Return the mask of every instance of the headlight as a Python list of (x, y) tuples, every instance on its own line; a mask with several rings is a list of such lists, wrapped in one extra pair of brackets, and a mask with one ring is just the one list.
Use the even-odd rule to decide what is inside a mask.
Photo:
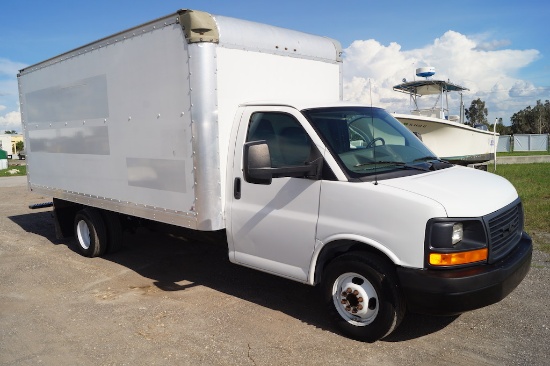
[(453, 219), (444, 218), (440, 219), (433, 219), (428, 222), (426, 230), (426, 261), (428, 266), (436, 267), (447, 266), (463, 265), (471, 263), (486, 261), (488, 254), (486, 232), (483, 223), (480, 219)]
[(451, 241), (453, 246), (463, 240), (463, 224), (461, 223), (455, 223), (452, 228), (452, 234)]

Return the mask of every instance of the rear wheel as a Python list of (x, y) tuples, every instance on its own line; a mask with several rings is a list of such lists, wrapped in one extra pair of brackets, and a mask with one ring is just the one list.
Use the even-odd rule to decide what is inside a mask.
[(405, 304), (398, 287), (398, 283), (394, 268), (378, 256), (373, 254), (357, 252), (343, 255), (332, 261), (326, 268), (323, 287), (325, 300), (330, 314), (334, 319), (339, 330), (345, 335), (351, 338), (362, 341), (373, 342), (385, 337), (395, 330), (405, 315)]
[(102, 213), (103, 218), (106, 225), (107, 233), (107, 246), (106, 253), (112, 253), (116, 252), (121, 248), (123, 240), (123, 232), (119, 214), (111, 211), (103, 210)]
[(107, 245), (107, 234), (105, 224), (102, 216), (96, 209), (90, 208), (85, 208), (76, 214), (74, 222), (74, 231), (80, 253), (85, 256), (90, 257), (102, 256), (105, 253)]

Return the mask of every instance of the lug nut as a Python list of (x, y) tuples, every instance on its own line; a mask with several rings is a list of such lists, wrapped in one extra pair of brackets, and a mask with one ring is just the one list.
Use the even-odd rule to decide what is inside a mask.
[(357, 296), (359, 294), (358, 290), (354, 290), (353, 293), (353, 294)]
[(344, 305), (348, 303), (348, 302), (346, 299), (342, 299), (341, 302), (341, 304), (345, 304)]
[(358, 305), (357, 308), (357, 310), (363, 310), (363, 306), (362, 305)]
[(351, 293), (352, 291), (352, 289), (348, 287), (346, 290), (347, 293)]
[(352, 311), (353, 314), (356, 314), (358, 312), (357, 308), (353, 308)]
[(364, 301), (363, 297), (359, 297), (358, 300), (359, 304), (360, 303)]
[(350, 310), (351, 312), (351, 308), (349, 305), (345, 307), (345, 310), (349, 312)]

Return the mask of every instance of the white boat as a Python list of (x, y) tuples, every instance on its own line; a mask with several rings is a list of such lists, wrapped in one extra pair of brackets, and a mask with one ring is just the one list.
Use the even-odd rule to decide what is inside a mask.
[[(410, 114), (393, 113), (393, 116), (418, 136), (438, 157), (456, 164), (465, 165), (485, 163), (493, 158), (494, 152), (495, 134), (488, 131), (484, 125), (474, 127), (464, 124), (464, 106), (462, 100), (462, 92), (469, 90), (462, 86), (446, 81), (429, 79), (436, 73), (433, 67), (421, 68), (416, 70), (416, 75), (425, 79), (408, 82), (404, 79), (402, 84), (396, 85), (393, 89), (410, 95), (415, 107)], [(449, 115), (448, 96), (450, 92), (460, 92), (460, 115)], [(432, 108), (422, 109), (418, 107), (417, 98), (430, 95), (438, 96)]]

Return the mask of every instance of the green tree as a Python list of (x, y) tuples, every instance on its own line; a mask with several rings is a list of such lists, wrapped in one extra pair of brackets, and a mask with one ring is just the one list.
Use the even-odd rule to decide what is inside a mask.
[(544, 104), (539, 99), (536, 105), (533, 109), (535, 122), (535, 133), (541, 134), (546, 133), (550, 133), (550, 101), (546, 100)]
[(14, 130), (5, 130), (5, 134), (16, 134), (18, 133)]
[(16, 151), (22, 151), (24, 148), (24, 142), (22, 141), (17, 141), (16, 144)]
[(489, 126), (487, 119), (488, 111), (485, 105), (485, 102), (478, 98), (471, 102), (471, 104), (469, 108), (465, 110), (465, 115), (469, 125), (473, 126), (476, 124), (483, 124)]
[(520, 133), (529, 134), (550, 133), (550, 101), (546, 100), (544, 105), (539, 99), (534, 107), (529, 106), (512, 115), (511, 122), (512, 132), (517, 134)]
[[(497, 123), (496, 128), (496, 132), (501, 135), (509, 135), (512, 133), (512, 129), (511, 126), (505, 126), (502, 122), (502, 118), (499, 118), (499, 120)], [(489, 130), (492, 131), (494, 131), (494, 124), (490, 124), (489, 126)]]

